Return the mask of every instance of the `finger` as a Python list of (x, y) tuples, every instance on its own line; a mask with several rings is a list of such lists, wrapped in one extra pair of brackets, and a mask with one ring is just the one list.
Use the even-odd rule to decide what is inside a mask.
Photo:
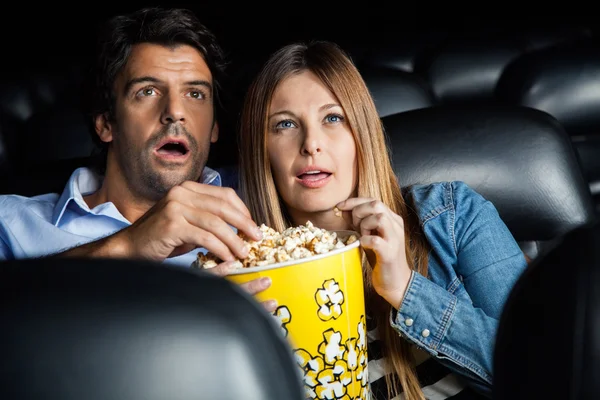
[(226, 201), (243, 214), (249, 218), (251, 217), (249, 210), (233, 189), (218, 186), (203, 184), (191, 181), (186, 181), (181, 184), (181, 186), (198, 194), (204, 194)]
[(383, 239), (388, 240), (394, 231), (391, 220), (389, 215), (384, 213), (379, 213), (370, 215), (361, 220), (360, 229), (361, 236), (369, 236), (374, 231), (378, 233)]
[[(224, 261), (236, 261), (236, 256), (224, 242), (212, 233), (198, 227), (193, 224), (190, 224), (178, 229), (177, 235), (180, 240), (187, 245), (193, 244), (196, 247), (204, 248), (215, 255), (220, 259)], [(231, 228), (227, 228), (232, 232)], [(238, 237), (237, 239), (241, 241)]]
[(341, 202), (336, 205), (337, 208), (342, 211), (350, 211), (357, 206), (361, 204), (369, 202), (375, 200), (371, 198), (354, 197), (356, 198), (351, 198)]
[[(373, 255), (380, 259), (379, 262), (385, 262), (386, 254), (390, 254), (388, 242), (379, 236), (371, 235), (361, 236), (360, 240), (361, 246), (366, 250), (367, 256), (370, 252), (375, 254)], [(373, 267), (375, 265), (374, 260), (368, 260)]]
[(235, 271), (239, 268), (239, 267), (235, 265), (239, 262), (235, 260), (233, 261), (227, 261), (223, 262), (212, 268), (205, 270), (212, 274), (219, 276), (224, 277), (230, 274)]
[(263, 306), (269, 313), (273, 313), (277, 308), (278, 304), (276, 300), (269, 300), (262, 302)]
[[(228, 252), (241, 259), (247, 257), (249, 249), (247, 243), (244, 242), (225, 221), (211, 213), (205, 212), (189, 207), (183, 207), (183, 216), (189, 224), (199, 228), (208, 234), (202, 235), (205, 240), (210, 240), (210, 245), (218, 248), (223, 253), (222, 246), (215, 242), (221, 242), (228, 250)], [(220, 258), (225, 261), (230, 261), (232, 257)], [(209, 242), (204, 247), (208, 249)], [(217, 252), (213, 251), (216, 255), (221, 256)]]
[(253, 296), (267, 289), (271, 286), (271, 279), (268, 277), (263, 277), (241, 284), (240, 283), (240, 287), (248, 293)]
[[(195, 182), (183, 183), (185, 189), (194, 194), (191, 196), (186, 196), (186, 203), (191, 206), (218, 216), (230, 225), (245, 233), (249, 237), (255, 240), (260, 240), (262, 237), (262, 233), (255, 222), (252, 220), (248, 211), (243, 204), (243, 210), (236, 206), (234, 201), (233, 203), (229, 202), (226, 194), (221, 193), (221, 197), (216, 197), (211, 194), (200, 192)], [(237, 195), (233, 194), (228, 197), (241, 201)], [(207, 192), (211, 190), (201, 189)], [(211, 185), (202, 185), (206, 187)]]
[(368, 201), (362, 202), (354, 207), (352, 211), (354, 217), (361, 219), (373, 214), (387, 213), (391, 211), (383, 202), (375, 199), (371, 199)]

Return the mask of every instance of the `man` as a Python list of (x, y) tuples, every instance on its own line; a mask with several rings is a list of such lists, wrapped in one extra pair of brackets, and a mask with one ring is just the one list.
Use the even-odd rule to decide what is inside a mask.
[[(50, 194), (28, 198), (13, 195), (0, 197), (0, 259), (53, 256), (138, 258), (189, 266), (199, 251), (211, 251), (226, 261), (213, 272), (225, 275), (233, 259), (246, 256), (248, 250), (231, 226), (257, 240), (261, 234), (245, 206), (232, 189), (221, 187), (221, 175), (206, 166), (210, 145), (217, 141), (219, 133), (216, 115), (219, 76), (224, 66), (222, 51), (211, 33), (189, 11), (151, 8), (109, 20), (100, 35), (90, 95), (90, 120), (99, 143), (105, 147), (106, 162), (100, 175), (87, 168), (76, 169), (61, 195)], [(250, 292), (256, 293), (268, 287), (269, 282), (254, 281), (244, 287)], [(274, 304), (266, 304), (267, 308), (274, 308)]]

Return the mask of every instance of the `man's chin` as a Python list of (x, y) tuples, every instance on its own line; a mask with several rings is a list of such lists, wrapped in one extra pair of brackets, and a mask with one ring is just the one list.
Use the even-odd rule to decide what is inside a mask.
[(160, 172), (156, 171), (152, 177), (148, 177), (147, 183), (155, 193), (164, 195), (172, 188), (186, 181), (199, 181), (199, 174), (194, 174), (184, 171), (162, 171)]

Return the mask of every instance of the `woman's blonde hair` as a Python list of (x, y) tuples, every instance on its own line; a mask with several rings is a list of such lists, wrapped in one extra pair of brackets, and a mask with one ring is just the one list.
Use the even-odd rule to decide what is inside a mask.
[[(271, 56), (248, 90), (242, 111), (240, 123), (240, 187), (242, 195), (255, 221), (281, 231), (291, 224), (274, 182), (267, 150), (268, 114), (272, 97), (279, 83), (289, 76), (308, 70), (315, 74), (339, 101), (355, 140), (358, 168), (358, 184), (356, 190), (357, 196), (379, 199), (404, 219), (405, 229), (406, 253), (411, 268), (427, 277), (427, 244), (421, 233), (419, 221), (404, 201), (399, 184), (391, 165), (384, 129), (369, 91), (359, 72), (351, 60), (336, 44), (328, 42), (314, 42), (307, 44), (293, 44), (283, 47)], [(365, 261), (365, 287), (368, 312), (375, 319), (390, 369), (396, 373), (407, 399), (424, 399), (417, 377), (409, 344), (400, 337), (389, 324), (391, 306), (375, 293), (370, 280), (370, 265)], [(386, 374), (390, 399), (399, 392), (396, 381)]]

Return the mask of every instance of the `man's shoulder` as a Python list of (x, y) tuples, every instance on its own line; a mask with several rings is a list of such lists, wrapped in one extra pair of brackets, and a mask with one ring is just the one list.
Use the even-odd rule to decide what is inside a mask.
[(51, 212), (54, 208), (59, 198), (59, 194), (55, 193), (50, 193), (29, 197), (14, 194), (4, 195), (0, 195), (0, 222), (17, 217), (26, 213), (33, 213), (37, 214)]

